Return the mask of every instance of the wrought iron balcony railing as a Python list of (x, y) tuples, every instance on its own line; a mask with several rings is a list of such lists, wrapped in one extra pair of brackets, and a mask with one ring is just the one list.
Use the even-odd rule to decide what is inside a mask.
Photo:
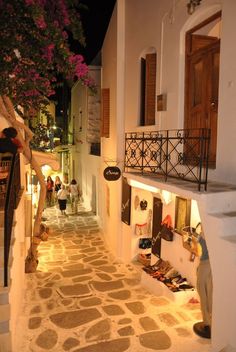
[(197, 183), (199, 192), (202, 186), (207, 189), (208, 166), (210, 135), (210, 129), (183, 129), (181, 130), (169, 130), (146, 132), (134, 132), (126, 133), (125, 140), (125, 163), (124, 167), (126, 172), (135, 172), (144, 175), (163, 177), (164, 181), (167, 181), (169, 177)]

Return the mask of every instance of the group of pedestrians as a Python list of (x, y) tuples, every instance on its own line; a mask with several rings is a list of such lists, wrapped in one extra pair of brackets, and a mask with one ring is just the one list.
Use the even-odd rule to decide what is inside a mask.
[(52, 206), (55, 200), (56, 202), (57, 200), (61, 214), (66, 215), (66, 213), (67, 203), (70, 198), (72, 214), (73, 213), (77, 213), (77, 209), (80, 196), (80, 192), (79, 187), (75, 179), (71, 179), (73, 180), (68, 184), (63, 183), (58, 175), (55, 177), (55, 181), (52, 180), (51, 176), (48, 176), (47, 179), (46, 183), (47, 191), (47, 198), (46, 196), (48, 206)]

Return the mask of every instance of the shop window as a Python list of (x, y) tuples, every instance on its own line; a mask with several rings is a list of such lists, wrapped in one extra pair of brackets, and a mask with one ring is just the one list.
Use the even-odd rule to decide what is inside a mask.
[(93, 155), (98, 156), (102, 155), (100, 153), (100, 143), (91, 143), (90, 148), (90, 154)]

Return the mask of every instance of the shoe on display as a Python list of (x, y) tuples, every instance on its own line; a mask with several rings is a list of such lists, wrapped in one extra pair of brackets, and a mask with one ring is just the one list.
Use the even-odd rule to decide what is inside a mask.
[(153, 265), (152, 266), (153, 271), (154, 271), (158, 270), (163, 261), (161, 258)]
[(201, 302), (197, 301), (199, 300), (193, 297), (188, 301), (188, 303), (197, 304)]
[(178, 280), (182, 278), (182, 276), (180, 274), (175, 277), (172, 277), (172, 282), (178, 283), (177, 282)]
[(210, 339), (211, 337), (211, 327), (208, 325), (206, 325), (202, 322), (198, 322), (193, 325), (193, 331), (199, 336), (203, 338), (205, 338)]
[(181, 284), (187, 282), (186, 278), (182, 278), (182, 276), (180, 279), (176, 281), (177, 284)]
[(175, 270), (177, 269), (172, 268), (164, 275), (168, 278), (173, 278), (179, 275), (178, 271)]
[(186, 283), (179, 285), (179, 289), (182, 290), (194, 290), (194, 287), (193, 286)]

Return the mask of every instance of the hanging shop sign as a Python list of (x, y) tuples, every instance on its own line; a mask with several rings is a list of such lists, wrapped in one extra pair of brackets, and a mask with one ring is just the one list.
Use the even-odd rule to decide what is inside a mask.
[(109, 167), (105, 168), (104, 173), (103, 171), (104, 178), (108, 181), (115, 181), (119, 179), (121, 175), (121, 172), (119, 168), (115, 166), (111, 166), (113, 167)]

